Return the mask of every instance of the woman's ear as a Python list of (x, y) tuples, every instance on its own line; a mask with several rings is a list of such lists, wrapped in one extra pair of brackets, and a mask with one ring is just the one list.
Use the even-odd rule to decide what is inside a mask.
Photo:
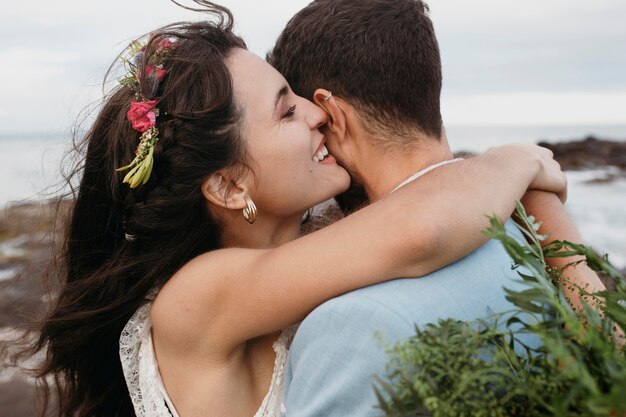
[(250, 193), (245, 181), (236, 181), (232, 179), (225, 170), (220, 170), (210, 175), (201, 185), (201, 191), (206, 200), (218, 207), (237, 210), (245, 208), (247, 205), (245, 198)]
[(344, 111), (339, 103), (335, 98), (330, 91), (323, 89), (317, 89), (314, 93), (314, 102), (326, 112), (328, 117), (328, 120), (326, 124), (326, 129), (335, 136), (337, 140), (342, 140), (346, 132), (346, 119)]

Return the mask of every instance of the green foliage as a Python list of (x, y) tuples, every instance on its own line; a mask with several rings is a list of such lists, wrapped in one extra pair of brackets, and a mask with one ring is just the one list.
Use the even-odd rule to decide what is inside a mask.
[[(389, 371), (385, 378), (378, 378), (376, 390), (381, 408), (387, 416), (484, 417), (515, 416), (626, 416), (626, 351), (617, 334), (626, 330), (626, 280), (611, 266), (606, 257), (600, 257), (583, 245), (565, 241), (554, 241), (542, 249), (539, 243), (547, 237), (538, 234), (539, 225), (518, 203), (518, 218), (530, 243), (526, 244), (508, 234), (503, 224), (495, 218), (491, 218), (491, 227), (484, 233), (501, 242), (518, 267), (518, 274), (525, 284), (524, 289), (519, 291), (505, 290), (507, 299), (515, 305), (514, 313), (469, 322), (443, 320), (416, 330), (416, 335), (390, 349)], [(548, 267), (545, 259), (551, 257), (568, 257), (583, 254), (589, 266), (596, 271), (603, 271), (617, 282), (617, 290), (592, 294), (579, 288), (584, 300), (593, 300), (594, 309), (585, 301), (583, 311), (578, 313), (571, 307), (558, 283), (564, 271)], [(530, 334), (536, 336), (541, 343), (533, 348), (523, 345), (519, 336)]]

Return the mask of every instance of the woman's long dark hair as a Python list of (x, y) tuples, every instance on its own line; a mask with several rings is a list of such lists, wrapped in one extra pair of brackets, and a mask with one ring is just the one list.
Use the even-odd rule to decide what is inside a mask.
[(220, 247), (220, 228), (210, 214), (200, 190), (201, 183), (212, 173), (222, 168), (243, 163), (245, 159), (245, 146), (240, 134), (240, 115), (234, 102), (232, 82), (224, 60), (233, 48), (245, 48), (244, 42), (232, 32), (233, 20), (229, 10), (208, 2), (193, 0), (213, 18), (208, 22), (178, 23), (164, 27), (150, 35), (140, 67), (140, 73), (163, 39), (174, 40), (175, 46), (163, 63), (167, 72), (157, 91), (160, 115), (157, 119), (160, 141), (156, 144), (153, 173), (145, 185), (132, 189), (122, 182), (125, 173), (114, 171), (133, 159), (140, 133), (132, 129), (126, 115), (132, 101), (136, 101), (134, 92), (126, 87), (119, 87), (110, 94), (85, 138), (86, 152), (79, 174), (81, 179), (65, 236), (58, 270), (63, 282), (40, 329), (39, 337), (32, 349), (45, 352), (45, 359), (38, 371), (45, 399), (43, 414), (50, 414), (50, 398), (56, 399), (53, 414), (61, 416), (133, 416), (134, 412), (127, 390), (118, 354), (119, 337), (124, 326), (152, 288), (160, 286), (184, 264), (197, 255)]

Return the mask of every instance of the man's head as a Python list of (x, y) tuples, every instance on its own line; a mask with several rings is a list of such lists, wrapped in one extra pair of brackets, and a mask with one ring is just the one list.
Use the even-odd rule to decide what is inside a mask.
[(441, 66), (438, 46), (432, 23), (427, 14), (429, 8), (420, 0), (315, 0), (293, 17), (280, 36), (273, 50), (268, 55), (269, 62), (282, 73), (298, 95), (312, 99), (315, 89), (322, 87), (332, 91), (334, 96), (344, 100), (356, 109), (368, 133), (380, 140), (382, 146), (406, 148), (415, 140), (416, 131), (437, 141), (442, 135), (442, 121), (440, 112)]

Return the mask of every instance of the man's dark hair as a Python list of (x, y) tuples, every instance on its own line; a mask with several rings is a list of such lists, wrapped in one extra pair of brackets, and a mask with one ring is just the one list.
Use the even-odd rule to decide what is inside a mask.
[(295, 92), (304, 97), (311, 99), (316, 88), (325, 88), (354, 105), (361, 114), (370, 133), (387, 133), (402, 140), (399, 145), (411, 144), (410, 136), (417, 130), (433, 138), (441, 138), (442, 122), (440, 111), (440, 96), (442, 81), (439, 50), (433, 26), (428, 14), (428, 6), (420, 0), (315, 0), (293, 17), (281, 34), (274, 48), (268, 55), (268, 62), (283, 74)]

